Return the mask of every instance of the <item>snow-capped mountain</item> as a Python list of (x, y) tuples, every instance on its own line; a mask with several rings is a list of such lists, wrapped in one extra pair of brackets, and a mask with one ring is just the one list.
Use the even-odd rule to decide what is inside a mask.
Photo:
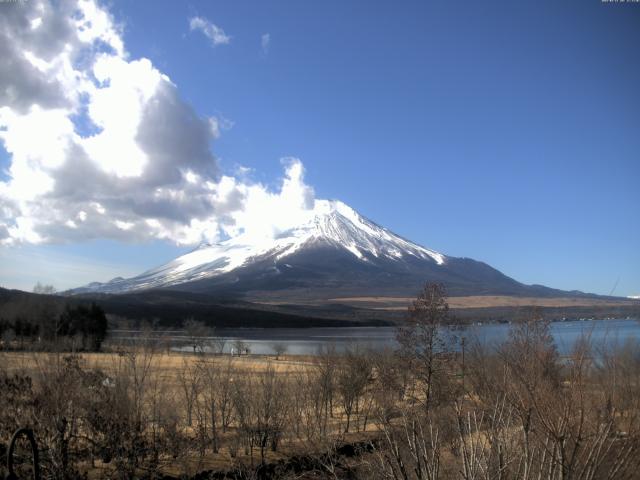
[(166, 264), (129, 279), (118, 278), (106, 283), (93, 283), (75, 290), (71, 293), (101, 292), (106, 293), (122, 293), (161, 288), (202, 293), (230, 292), (257, 295), (266, 292), (280, 292), (280, 296), (305, 296), (330, 298), (338, 292), (344, 295), (384, 295), (388, 294), (413, 295), (424, 281), (437, 281), (446, 284), (452, 294), (510, 294), (533, 293), (526, 289), (545, 289), (541, 287), (527, 287), (504, 275), (486, 264), (469, 259), (450, 257), (411, 242), (365, 218), (341, 201), (315, 200), (315, 206), (297, 226), (273, 235), (244, 233), (217, 244), (206, 244)]

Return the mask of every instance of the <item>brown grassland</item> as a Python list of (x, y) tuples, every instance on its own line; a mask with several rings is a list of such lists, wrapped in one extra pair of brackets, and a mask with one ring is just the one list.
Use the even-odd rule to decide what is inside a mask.
[[(469, 341), (461, 351), (456, 336), (439, 328), (449, 321), (449, 307), (440, 287), (428, 284), (408, 310), (407, 321), (397, 330), (398, 351), (368, 351), (354, 347), (340, 353), (328, 348), (312, 356), (239, 356), (171, 352), (165, 343), (144, 336), (129, 344), (107, 344), (103, 353), (0, 351), (0, 455), (4, 455), (12, 432), (20, 426), (33, 429), (39, 444), (43, 479), (276, 478), (329, 478), (415, 480), (570, 480), (635, 479), (640, 465), (640, 347), (635, 340), (616, 345), (595, 345), (586, 335), (566, 357), (559, 356), (546, 323), (534, 311), (514, 324), (505, 343), (491, 348)], [(22, 443), (18, 449), (22, 475), (28, 475), (28, 452)]]
[[(288, 382), (291, 376), (305, 374), (313, 367), (313, 358), (301, 356), (284, 356), (250, 355), (231, 357), (227, 355), (205, 355), (166, 351), (155, 345), (142, 347), (138, 345), (128, 345), (110, 352), (84, 352), (80, 353), (12, 351), (0, 353), (1, 370), (7, 375), (27, 376), (33, 380), (37, 389), (39, 382), (46, 382), (48, 374), (65, 369), (71, 358), (85, 371), (98, 371), (104, 373), (105, 378), (120, 378), (125, 370), (143, 368), (146, 379), (154, 382), (154, 395), (160, 391), (164, 400), (169, 402), (174, 413), (187, 422), (189, 403), (185, 389), (196, 386), (185, 383), (185, 379), (196, 382), (195, 378), (188, 378), (191, 373), (196, 371), (205, 364), (209, 368), (232, 373), (227, 380), (233, 381), (233, 377), (250, 378), (272, 373)], [(160, 469), (163, 473), (180, 475), (186, 472), (194, 473), (203, 470), (224, 470), (232, 468), (234, 464), (250, 464), (252, 459), (242, 451), (231, 454), (229, 447), (223, 445), (230, 435), (221, 434), (221, 446), (218, 453), (201, 459), (196, 455), (187, 455), (179, 464), (169, 462)], [(96, 459), (87, 471), (91, 478), (109, 477), (113, 470), (110, 465)], [(295, 442), (278, 452), (265, 451), (265, 459), (274, 460), (295, 453), (298, 449)], [(184, 426), (184, 435), (197, 436), (197, 423), (192, 420), (192, 424)]]
[[(456, 309), (502, 307), (607, 307), (625, 305), (632, 305), (640, 303), (636, 301), (623, 299), (608, 299), (572, 297), (563, 297), (551, 298), (504, 296), (486, 295), (488, 296), (466, 296), (448, 297), (449, 308)], [(328, 301), (350, 305), (389, 310), (405, 310), (414, 299), (407, 297), (341, 297), (329, 299)]]

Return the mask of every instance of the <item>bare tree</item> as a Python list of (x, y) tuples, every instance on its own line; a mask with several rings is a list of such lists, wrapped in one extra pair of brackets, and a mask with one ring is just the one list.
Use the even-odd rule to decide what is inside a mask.
[[(477, 346), (473, 349), (471, 383), (475, 395), (471, 409), (464, 410), (461, 405), (457, 405), (457, 413), (464, 478), (501, 479), (511, 478), (552, 480), (633, 478), (639, 462), (635, 459), (639, 446), (638, 403), (626, 404), (617, 397), (619, 381), (632, 378), (632, 373), (621, 375), (616, 366), (619, 354), (609, 356), (601, 354), (599, 360), (594, 362), (593, 349), (588, 338), (578, 341), (570, 355), (561, 360), (550, 335), (549, 324), (534, 310), (512, 327), (509, 338), (493, 355), (484, 348)], [(638, 383), (630, 389), (638, 392)]]
[(265, 372), (244, 378), (240, 381), (234, 381), (233, 400), (240, 431), (245, 441), (252, 459), (254, 446), (259, 448), (261, 463), (264, 463), (266, 449), (270, 444), (272, 451), (276, 450), (280, 439), (283, 433), (287, 416), (288, 398), (284, 395), (285, 389), (284, 381), (279, 376), (270, 364)]
[(228, 428), (231, 406), (231, 399), (230, 384), (232, 379), (230, 362), (225, 365), (220, 365), (218, 362), (210, 360), (203, 360), (198, 363), (198, 368), (200, 372), (201, 384), (201, 398), (206, 419), (204, 426), (205, 432), (210, 432), (210, 439), (212, 450), (217, 454), (220, 444), (220, 430), (224, 431)]
[(366, 355), (354, 348), (349, 348), (342, 357), (337, 372), (337, 388), (346, 418), (345, 433), (349, 432), (351, 422), (352, 414), (358, 415), (360, 406), (360, 402), (366, 387), (371, 378), (371, 365), (369, 360)]
[(154, 374), (153, 367), (153, 362), (156, 352), (156, 343), (148, 336), (140, 340), (140, 346), (127, 352), (121, 357), (117, 366), (116, 377), (116, 387), (119, 391), (120, 403), (127, 406), (120, 411), (123, 417), (125, 427), (119, 432), (121, 436), (120, 440), (124, 446), (124, 450), (119, 450), (117, 461), (118, 468), (130, 475), (134, 475), (136, 470), (145, 457), (146, 450), (145, 433), (149, 418), (146, 406), (150, 395), (149, 386)]
[(37, 282), (33, 289), (33, 293), (45, 295), (53, 295), (57, 292), (56, 288), (52, 285), (42, 284), (41, 282)]
[(400, 355), (406, 362), (405, 367), (415, 375), (417, 386), (420, 390), (419, 395), (414, 396), (414, 400), (421, 402), (427, 414), (434, 403), (438, 404), (447, 401), (450, 387), (448, 367), (451, 359), (451, 352), (455, 338), (448, 334), (446, 329), (450, 322), (449, 308), (444, 287), (438, 284), (427, 283), (409, 307), (406, 322), (398, 330), (396, 336), (397, 340), (400, 345)]
[(212, 353), (216, 355), (220, 355), (224, 353), (225, 346), (227, 341), (226, 338), (220, 336), (216, 336), (215, 331), (212, 329), (209, 334), (212, 338), (208, 342), (209, 347)]
[(197, 321), (191, 318), (184, 321), (184, 329), (189, 342), (193, 349), (193, 353), (204, 353), (207, 337), (211, 335), (211, 331), (203, 322)]
[(335, 375), (338, 362), (338, 358), (334, 346), (331, 345), (326, 347), (321, 347), (314, 358), (314, 366), (317, 373), (317, 380), (320, 396), (321, 394), (321, 405), (323, 410), (319, 418), (321, 419), (322, 425), (321, 431), (326, 433), (329, 418), (333, 416), (334, 397), (336, 380)]
[(377, 462), (374, 468), (383, 478), (398, 480), (437, 480), (441, 478), (441, 459), (442, 441), (439, 430), (434, 424), (431, 415), (427, 418), (423, 408), (409, 407), (400, 410), (400, 417), (395, 423), (387, 422), (381, 424), (382, 438), (382, 445), (375, 450)]
[(409, 379), (409, 372), (404, 368), (404, 364), (396, 353), (389, 349), (376, 352), (370, 356), (373, 369), (373, 374), (374, 382), (373, 393), (378, 411), (377, 416), (384, 420), (391, 418), (395, 411), (397, 403), (403, 400)]
[(234, 351), (236, 355), (241, 355), (250, 353), (249, 352), (249, 347), (247, 343), (240, 339), (237, 339), (233, 341), (232, 354)]
[(191, 362), (188, 358), (184, 358), (182, 363), (182, 367), (178, 373), (178, 381), (181, 391), (186, 413), (186, 422), (188, 426), (192, 426), (192, 416), (194, 404), (196, 401), (200, 391), (201, 369), (195, 362)]
[(276, 356), (276, 360), (279, 360), (279, 357), (287, 352), (288, 348), (288, 347), (285, 343), (281, 342), (278, 342), (271, 345), (272, 349), (274, 352)]
[(4, 350), (9, 350), (11, 349), (16, 338), (15, 332), (14, 332), (13, 328), (9, 327), (3, 332), (1, 337), (2, 341), (2, 345)]
[(328, 434), (328, 394), (326, 390), (327, 384), (324, 380), (323, 374), (315, 369), (305, 369), (294, 374), (293, 379), (293, 393), (292, 397), (295, 432), (298, 436), (302, 436), (306, 441), (313, 445), (324, 443)]

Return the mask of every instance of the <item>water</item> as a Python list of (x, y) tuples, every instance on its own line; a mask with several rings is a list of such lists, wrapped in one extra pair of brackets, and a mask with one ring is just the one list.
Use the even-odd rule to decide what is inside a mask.
[[(286, 346), (286, 353), (293, 355), (305, 355), (317, 353), (320, 348), (334, 347), (338, 353), (351, 346), (355, 346), (377, 350), (396, 347), (395, 327), (354, 327), (332, 328), (308, 328), (304, 329), (286, 328), (262, 329), (228, 329), (218, 332), (225, 342), (224, 352), (229, 353), (239, 339), (255, 354), (274, 354), (274, 345), (281, 344)], [(569, 353), (576, 341), (584, 334), (589, 334), (594, 344), (618, 342), (622, 343), (628, 339), (640, 340), (640, 322), (632, 319), (612, 319), (557, 322), (551, 324), (551, 332), (561, 355)], [(477, 339), (485, 345), (498, 344), (506, 339), (511, 326), (507, 324), (471, 325), (459, 334), (470, 340)], [(190, 351), (194, 348), (188, 337), (182, 331), (171, 331), (164, 334), (176, 350)], [(136, 338), (140, 332), (124, 331), (115, 331), (112, 336), (122, 339)], [(214, 338), (209, 338), (205, 343), (214, 341)]]

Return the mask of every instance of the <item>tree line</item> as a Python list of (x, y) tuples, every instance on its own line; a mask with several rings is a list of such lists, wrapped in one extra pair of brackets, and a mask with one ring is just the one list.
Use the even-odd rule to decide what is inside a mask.
[(33, 289), (41, 295), (24, 294), (2, 304), (0, 311), (0, 342), (3, 349), (22, 349), (28, 346), (36, 346), (39, 350), (52, 348), (59, 349), (93, 351), (99, 350), (107, 334), (108, 324), (105, 313), (101, 307), (96, 304), (69, 303), (62, 297), (54, 296), (52, 287), (39, 285)]

